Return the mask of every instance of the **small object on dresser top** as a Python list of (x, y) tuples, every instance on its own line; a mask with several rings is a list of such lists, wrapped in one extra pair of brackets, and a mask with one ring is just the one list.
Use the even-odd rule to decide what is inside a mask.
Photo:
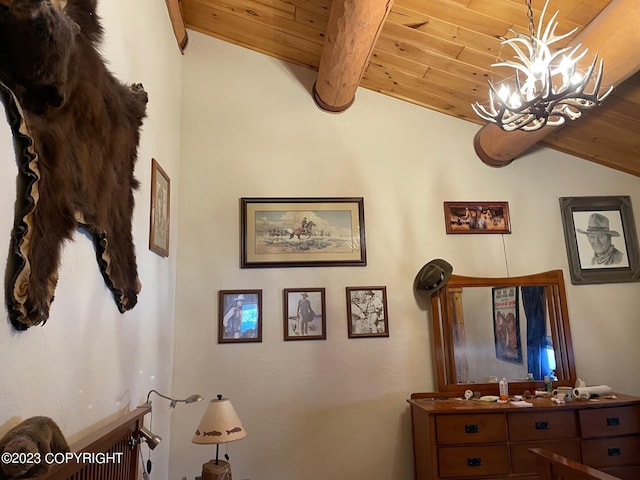
[(510, 404), (517, 407), (533, 407), (533, 403), (522, 400), (518, 400), (520, 401), (511, 401)]
[(484, 395), (477, 399), (480, 401), (491, 402), (495, 402), (499, 400), (499, 397), (495, 395)]

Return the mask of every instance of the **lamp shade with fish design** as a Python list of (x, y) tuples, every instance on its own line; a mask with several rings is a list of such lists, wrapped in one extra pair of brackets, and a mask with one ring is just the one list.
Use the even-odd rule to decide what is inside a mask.
[(242, 439), (246, 437), (247, 433), (229, 399), (218, 395), (216, 399), (212, 399), (204, 413), (202, 418), (192, 438), (192, 442), (198, 444), (217, 444), (230, 442)]

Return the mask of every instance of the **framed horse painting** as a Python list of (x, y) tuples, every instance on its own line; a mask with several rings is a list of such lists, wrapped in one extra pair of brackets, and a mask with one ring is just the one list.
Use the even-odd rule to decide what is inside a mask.
[(241, 198), (241, 268), (288, 267), (331, 266), (366, 266), (364, 208), (362, 196), (348, 198)]

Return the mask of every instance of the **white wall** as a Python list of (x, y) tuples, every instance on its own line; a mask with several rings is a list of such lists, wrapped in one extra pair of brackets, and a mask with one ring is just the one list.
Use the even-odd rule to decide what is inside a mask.
[[(148, 250), (149, 211), (151, 158), (155, 157), (173, 180), (172, 220), (178, 216), (181, 103), (181, 58), (174, 39), (164, 2), (149, 0), (104, 0), (99, 3), (105, 34), (102, 51), (112, 72), (125, 83), (142, 82), (149, 94), (148, 117), (144, 122), (136, 172), (142, 188), (135, 194), (136, 206), (133, 219), (133, 233), (142, 288), (138, 305), (131, 311), (121, 316), (97, 268), (93, 247), (88, 237), (79, 233), (65, 245), (58, 286), (48, 322), (21, 333), (14, 331), (5, 312), (5, 321), (0, 323), (0, 362), (3, 366), (0, 376), (0, 436), (19, 421), (34, 415), (48, 415), (56, 421), (71, 442), (108, 420), (144, 402), (147, 391), (154, 388), (170, 393), (175, 299), (176, 241), (172, 240), (170, 258), (164, 259)], [(17, 169), (10, 130), (2, 112), (0, 128), (0, 256), (7, 258), (13, 218)], [(165, 404), (154, 402), (156, 413), (153, 418), (154, 432), (169, 437), (169, 417)], [(154, 469), (159, 478), (167, 478), (169, 441), (162, 443), (154, 453)], [(172, 239), (177, 238), (176, 221), (171, 230)]]
[[(235, 479), (261, 480), (370, 479), (383, 480), (410, 480), (413, 476), (410, 418), (406, 400), (412, 392), (434, 389), (429, 316), (411, 289), (414, 276), (422, 265), (437, 256), (449, 260), (458, 274), (495, 276), (527, 274), (557, 268), (565, 269), (578, 374), (591, 384), (608, 383), (617, 390), (640, 395), (640, 380), (631, 372), (640, 361), (636, 340), (640, 334), (638, 285), (570, 286), (558, 200), (560, 196), (630, 194), (636, 206), (636, 222), (640, 224), (639, 179), (550, 150), (539, 150), (500, 170), (483, 165), (473, 152), (472, 138), (479, 127), (359, 88), (354, 106), (340, 115), (327, 114), (315, 107), (310, 92), (315, 73), (190, 31), (183, 72), (183, 134), (173, 391), (187, 395), (197, 386), (208, 399), (220, 393), (231, 398), (249, 434), (245, 439), (228, 445)], [(239, 269), (239, 198), (248, 196), (364, 196), (368, 266), (337, 268)], [(217, 291), (223, 289), (263, 289), (263, 343), (217, 344)], [(327, 299), (327, 341), (283, 342), (282, 288), (325, 287)], [(446, 200), (507, 200), (511, 209), (512, 235), (446, 236), (442, 202)], [(390, 338), (346, 339), (345, 286), (387, 285)], [(173, 412), (170, 478), (194, 477), (216, 449), (189, 443), (206, 405), (196, 403)]]

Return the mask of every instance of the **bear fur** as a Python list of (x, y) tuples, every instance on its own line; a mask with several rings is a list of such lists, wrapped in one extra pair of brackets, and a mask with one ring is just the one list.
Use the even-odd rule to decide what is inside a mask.
[(10, 430), (0, 440), (0, 454), (16, 454), (15, 460), (20, 459), (19, 455), (30, 460), (40, 460), (35, 462), (22, 463), (8, 459), (3, 456), (3, 460), (0, 464), (0, 480), (33, 477), (45, 473), (49, 470), (49, 464), (45, 460), (45, 455), (49, 453), (65, 453), (71, 451), (64, 436), (57, 424), (50, 418), (42, 416), (35, 416), (25, 420)]
[(0, 5), (0, 84), (8, 120), (14, 135), (18, 169), (17, 199), (11, 247), (6, 275), (6, 300), (10, 321), (19, 331), (46, 322), (56, 286), (62, 245), (79, 227), (88, 232), (94, 243), (99, 269), (121, 313), (135, 307), (140, 289), (131, 226), (134, 203), (133, 191), (140, 185), (133, 175), (142, 122), (146, 115), (147, 95), (141, 84), (124, 85), (110, 73), (97, 49), (102, 35), (102, 29), (96, 11), (96, 0), (12, 0), (9, 7)]

